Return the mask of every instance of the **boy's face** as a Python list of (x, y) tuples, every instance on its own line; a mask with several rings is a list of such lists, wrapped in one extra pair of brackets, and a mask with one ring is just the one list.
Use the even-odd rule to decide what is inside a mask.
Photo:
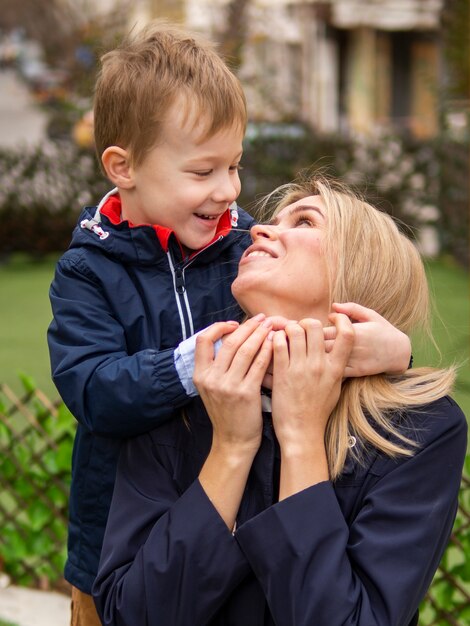
[(186, 123), (182, 112), (164, 123), (160, 139), (139, 165), (132, 167), (133, 185), (125, 193), (121, 192), (123, 217), (136, 224), (146, 223), (159, 225), (172, 229), (183, 246), (190, 250), (196, 250), (204, 247), (214, 238), (219, 220), (232, 202), (238, 197), (241, 187), (238, 170), (242, 152), (243, 132), (236, 128), (225, 128), (205, 141), (200, 141), (201, 132), (200, 127)]

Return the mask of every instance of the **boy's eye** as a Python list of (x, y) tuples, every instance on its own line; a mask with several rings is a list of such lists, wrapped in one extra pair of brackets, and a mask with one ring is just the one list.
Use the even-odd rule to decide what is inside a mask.
[(204, 171), (194, 171), (193, 173), (197, 176), (201, 177), (205, 177), (209, 176), (212, 172), (212, 170), (206, 170)]
[(230, 166), (229, 170), (232, 171), (239, 171), (243, 170), (243, 168), (241, 164), (235, 164), (237, 165)]

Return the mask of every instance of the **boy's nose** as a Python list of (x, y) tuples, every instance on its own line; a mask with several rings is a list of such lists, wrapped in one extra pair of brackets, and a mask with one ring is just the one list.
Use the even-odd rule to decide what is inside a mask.
[(236, 200), (240, 192), (241, 184), (237, 173), (235, 174), (229, 174), (220, 178), (213, 192), (212, 197), (215, 202), (226, 202), (229, 204)]

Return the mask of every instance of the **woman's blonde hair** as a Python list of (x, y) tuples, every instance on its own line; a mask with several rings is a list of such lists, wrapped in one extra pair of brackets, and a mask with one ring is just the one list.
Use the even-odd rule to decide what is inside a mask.
[[(308, 196), (320, 195), (326, 212), (325, 252), (329, 265), (331, 302), (355, 302), (376, 311), (397, 328), (407, 334), (417, 330), (423, 331), (433, 342), (430, 327), (430, 299), (424, 267), (420, 255), (412, 241), (400, 231), (392, 217), (368, 204), (339, 182), (328, 181), (325, 177), (315, 176), (294, 184), (285, 186), (274, 192), (278, 200), (274, 214), (289, 204)], [(398, 424), (400, 413), (411, 407), (418, 407), (435, 400), (450, 392), (454, 379), (454, 369), (415, 368), (399, 376), (381, 375), (345, 379), (339, 401), (330, 417), (326, 434), (326, 445), (331, 479), (337, 478), (343, 469), (352, 436), (360, 443), (351, 449), (351, 453), (359, 458), (366, 448), (372, 446), (390, 456), (412, 455), (417, 444), (404, 434), (404, 424)]]

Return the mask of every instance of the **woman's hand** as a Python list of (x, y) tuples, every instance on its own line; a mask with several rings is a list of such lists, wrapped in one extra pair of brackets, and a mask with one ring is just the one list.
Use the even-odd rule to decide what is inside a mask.
[(260, 393), (262, 380), (271, 359), (272, 351), (272, 342), (267, 339), (273, 324), (262, 314), (247, 321), (225, 338), (221, 348), (214, 359), (213, 342), (220, 338), (221, 325), (215, 324), (197, 337), (195, 357), (194, 382), (203, 401), (213, 425), (214, 430), (213, 439), (220, 444), (247, 446), (257, 450), (261, 436), (261, 402)]
[(354, 341), (354, 327), (346, 315), (332, 314), (330, 318), (336, 328), (336, 339), (330, 352), (326, 351), (322, 324), (317, 320), (309, 319), (287, 324), (284, 331), (277, 331), (273, 338), (273, 377), (272, 408), (273, 424), (281, 449), (281, 478), (280, 499), (316, 483), (329, 478), (324, 441), (325, 431), (329, 417), (338, 400), (345, 369)]
[(260, 444), (262, 431), (261, 388), (262, 379), (272, 357), (272, 343), (269, 337), (273, 324), (261, 314), (249, 320), (225, 337), (222, 347), (214, 359), (214, 342), (228, 332), (225, 324), (215, 324), (197, 337), (195, 359), (194, 382), (205, 405), (213, 426), (212, 446), (199, 476), (200, 483), (229, 529), (233, 529), (236, 517), (252, 462)]
[[(408, 368), (411, 355), (411, 343), (408, 336), (396, 328), (380, 315), (373, 310), (354, 303), (336, 303), (332, 305), (334, 311), (347, 315), (353, 322), (360, 322), (354, 324), (355, 340), (345, 372), (345, 377), (356, 377), (383, 373), (392, 374), (401, 374)], [(327, 351), (332, 348), (336, 332), (334, 327), (325, 328), (326, 346)]]

